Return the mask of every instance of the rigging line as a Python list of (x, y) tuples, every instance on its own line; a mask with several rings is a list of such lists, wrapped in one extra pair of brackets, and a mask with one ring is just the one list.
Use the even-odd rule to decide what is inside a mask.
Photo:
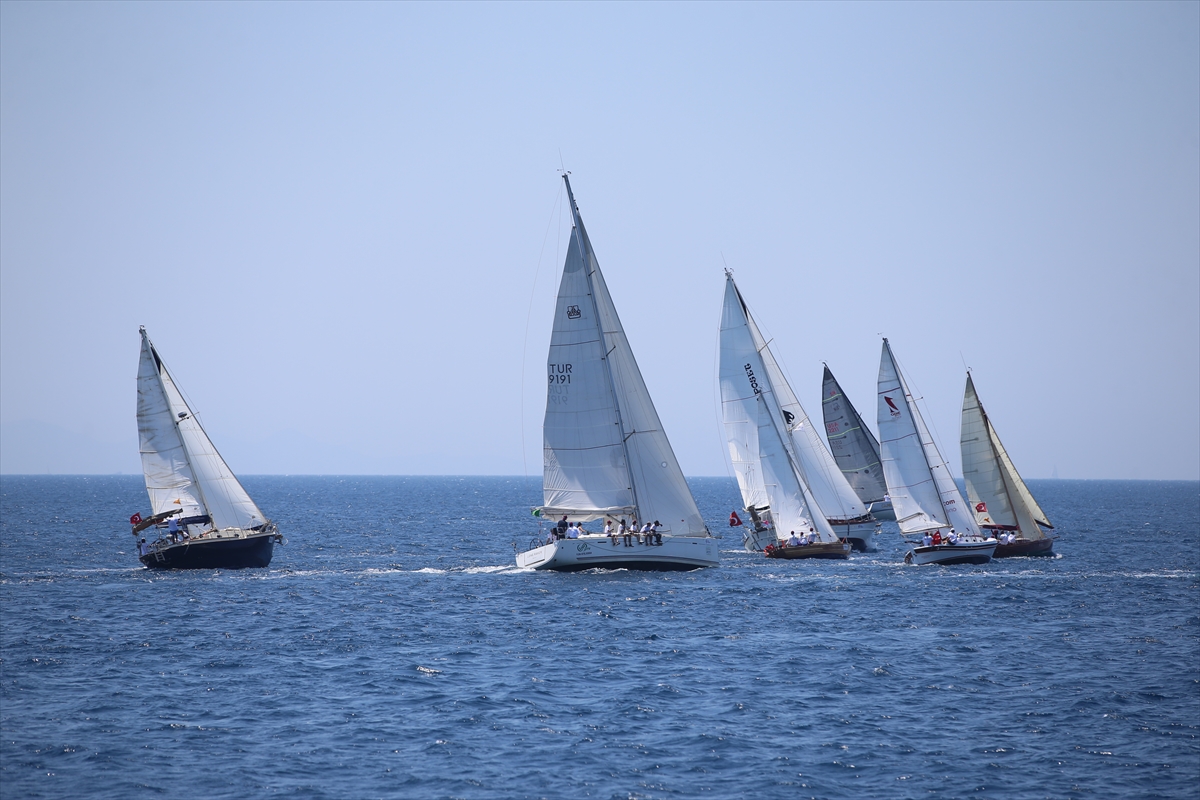
[(523, 342), (520, 403), (521, 415), (521, 447), (524, 475), (528, 478), (528, 472), (525, 433), (525, 406), (524, 402), (525, 374), (527, 357), (528, 335), (533, 305), (536, 294), (537, 281), (550, 228), (554, 221), (555, 211), (561, 207), (562, 184), (560, 183), (542, 244), (535, 272), (528, 309)]

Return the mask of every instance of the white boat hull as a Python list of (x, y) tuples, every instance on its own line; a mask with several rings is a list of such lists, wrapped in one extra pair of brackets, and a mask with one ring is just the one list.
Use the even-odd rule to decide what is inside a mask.
[(718, 566), (719, 558), (716, 538), (663, 535), (662, 545), (646, 545), (635, 542), (627, 547), (620, 536), (614, 546), (611, 537), (592, 535), (573, 539), (563, 539), (516, 554), (517, 567), (540, 570), (577, 571), (591, 569), (625, 569), (667, 571), (679, 571)]
[(896, 521), (896, 515), (892, 504), (890, 500), (881, 500), (871, 503), (868, 507), (868, 512), (878, 520), (887, 521)]
[(919, 565), (932, 564), (950, 565), (957, 564), (984, 564), (990, 561), (998, 543), (994, 538), (980, 542), (960, 543), (955, 545), (945, 544), (915, 547), (905, 555), (905, 562)]
[(831, 527), (838, 538), (848, 540), (854, 550), (861, 552), (873, 552), (877, 550), (874, 539), (875, 535), (879, 533), (880, 529), (876, 521), (872, 520), (859, 522), (845, 523), (833, 520), (829, 520)]
[(755, 532), (747, 525), (742, 531), (743, 541), (743, 545), (746, 551), (755, 553), (763, 552), (767, 545), (777, 545), (778, 541), (772, 528)]

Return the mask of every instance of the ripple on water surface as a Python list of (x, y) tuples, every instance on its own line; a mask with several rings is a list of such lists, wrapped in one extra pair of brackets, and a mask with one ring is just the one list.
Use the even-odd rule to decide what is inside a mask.
[[(1197, 582), (1200, 536), (1196, 483), (1033, 482), (1033, 489), (1061, 532), (1056, 559), (1007, 559), (980, 567), (920, 568), (902, 564), (903, 546), (888, 524), (878, 551), (843, 562), (777, 562), (737, 551), (736, 535), (723, 540), (721, 568), (688, 573), (588, 572), (570, 575), (525, 571), (513, 566), (513, 542), (523, 546), (537, 530), (524, 509), (538, 502), (538, 480), (489, 478), (247, 478), (247, 487), (288, 536), (269, 571), (156, 573), (138, 567), (121, 522), (145, 503), (139, 478), (3, 477), (0, 523), (0, 599), (3, 603), (0, 780), (4, 796), (128, 798), (176, 793), (219, 798), (274, 794), (313, 797), (836, 797), (983, 796), (1192, 797), (1200, 775)], [(739, 501), (731, 479), (692, 481), (703, 512), (716, 532)]]

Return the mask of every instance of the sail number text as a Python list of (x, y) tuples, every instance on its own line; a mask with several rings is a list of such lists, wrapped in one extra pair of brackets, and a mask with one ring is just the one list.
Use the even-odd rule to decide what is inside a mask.
[(549, 364), (549, 384), (567, 384), (571, 383), (572, 364), (566, 363), (564, 364)]

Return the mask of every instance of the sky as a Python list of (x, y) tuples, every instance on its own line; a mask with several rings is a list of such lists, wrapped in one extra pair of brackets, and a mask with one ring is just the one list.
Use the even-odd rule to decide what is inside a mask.
[(727, 264), (808, 412), (819, 420), (822, 361), (873, 427), (881, 337), (887, 335), (952, 469), (959, 474), (958, 431), (966, 367), (1014, 463), (1026, 478), (1200, 479), (1200, 3), (530, 3), (32, 3), (0, 2), (0, 473), (140, 473), (135, 416), (138, 326), (143, 324), (217, 446), (238, 474), (540, 474), (545, 362), (558, 277), (570, 228), (559, 171), (567, 168), (589, 234), (648, 386), (685, 475), (730, 475), (716, 386), (718, 325)]

